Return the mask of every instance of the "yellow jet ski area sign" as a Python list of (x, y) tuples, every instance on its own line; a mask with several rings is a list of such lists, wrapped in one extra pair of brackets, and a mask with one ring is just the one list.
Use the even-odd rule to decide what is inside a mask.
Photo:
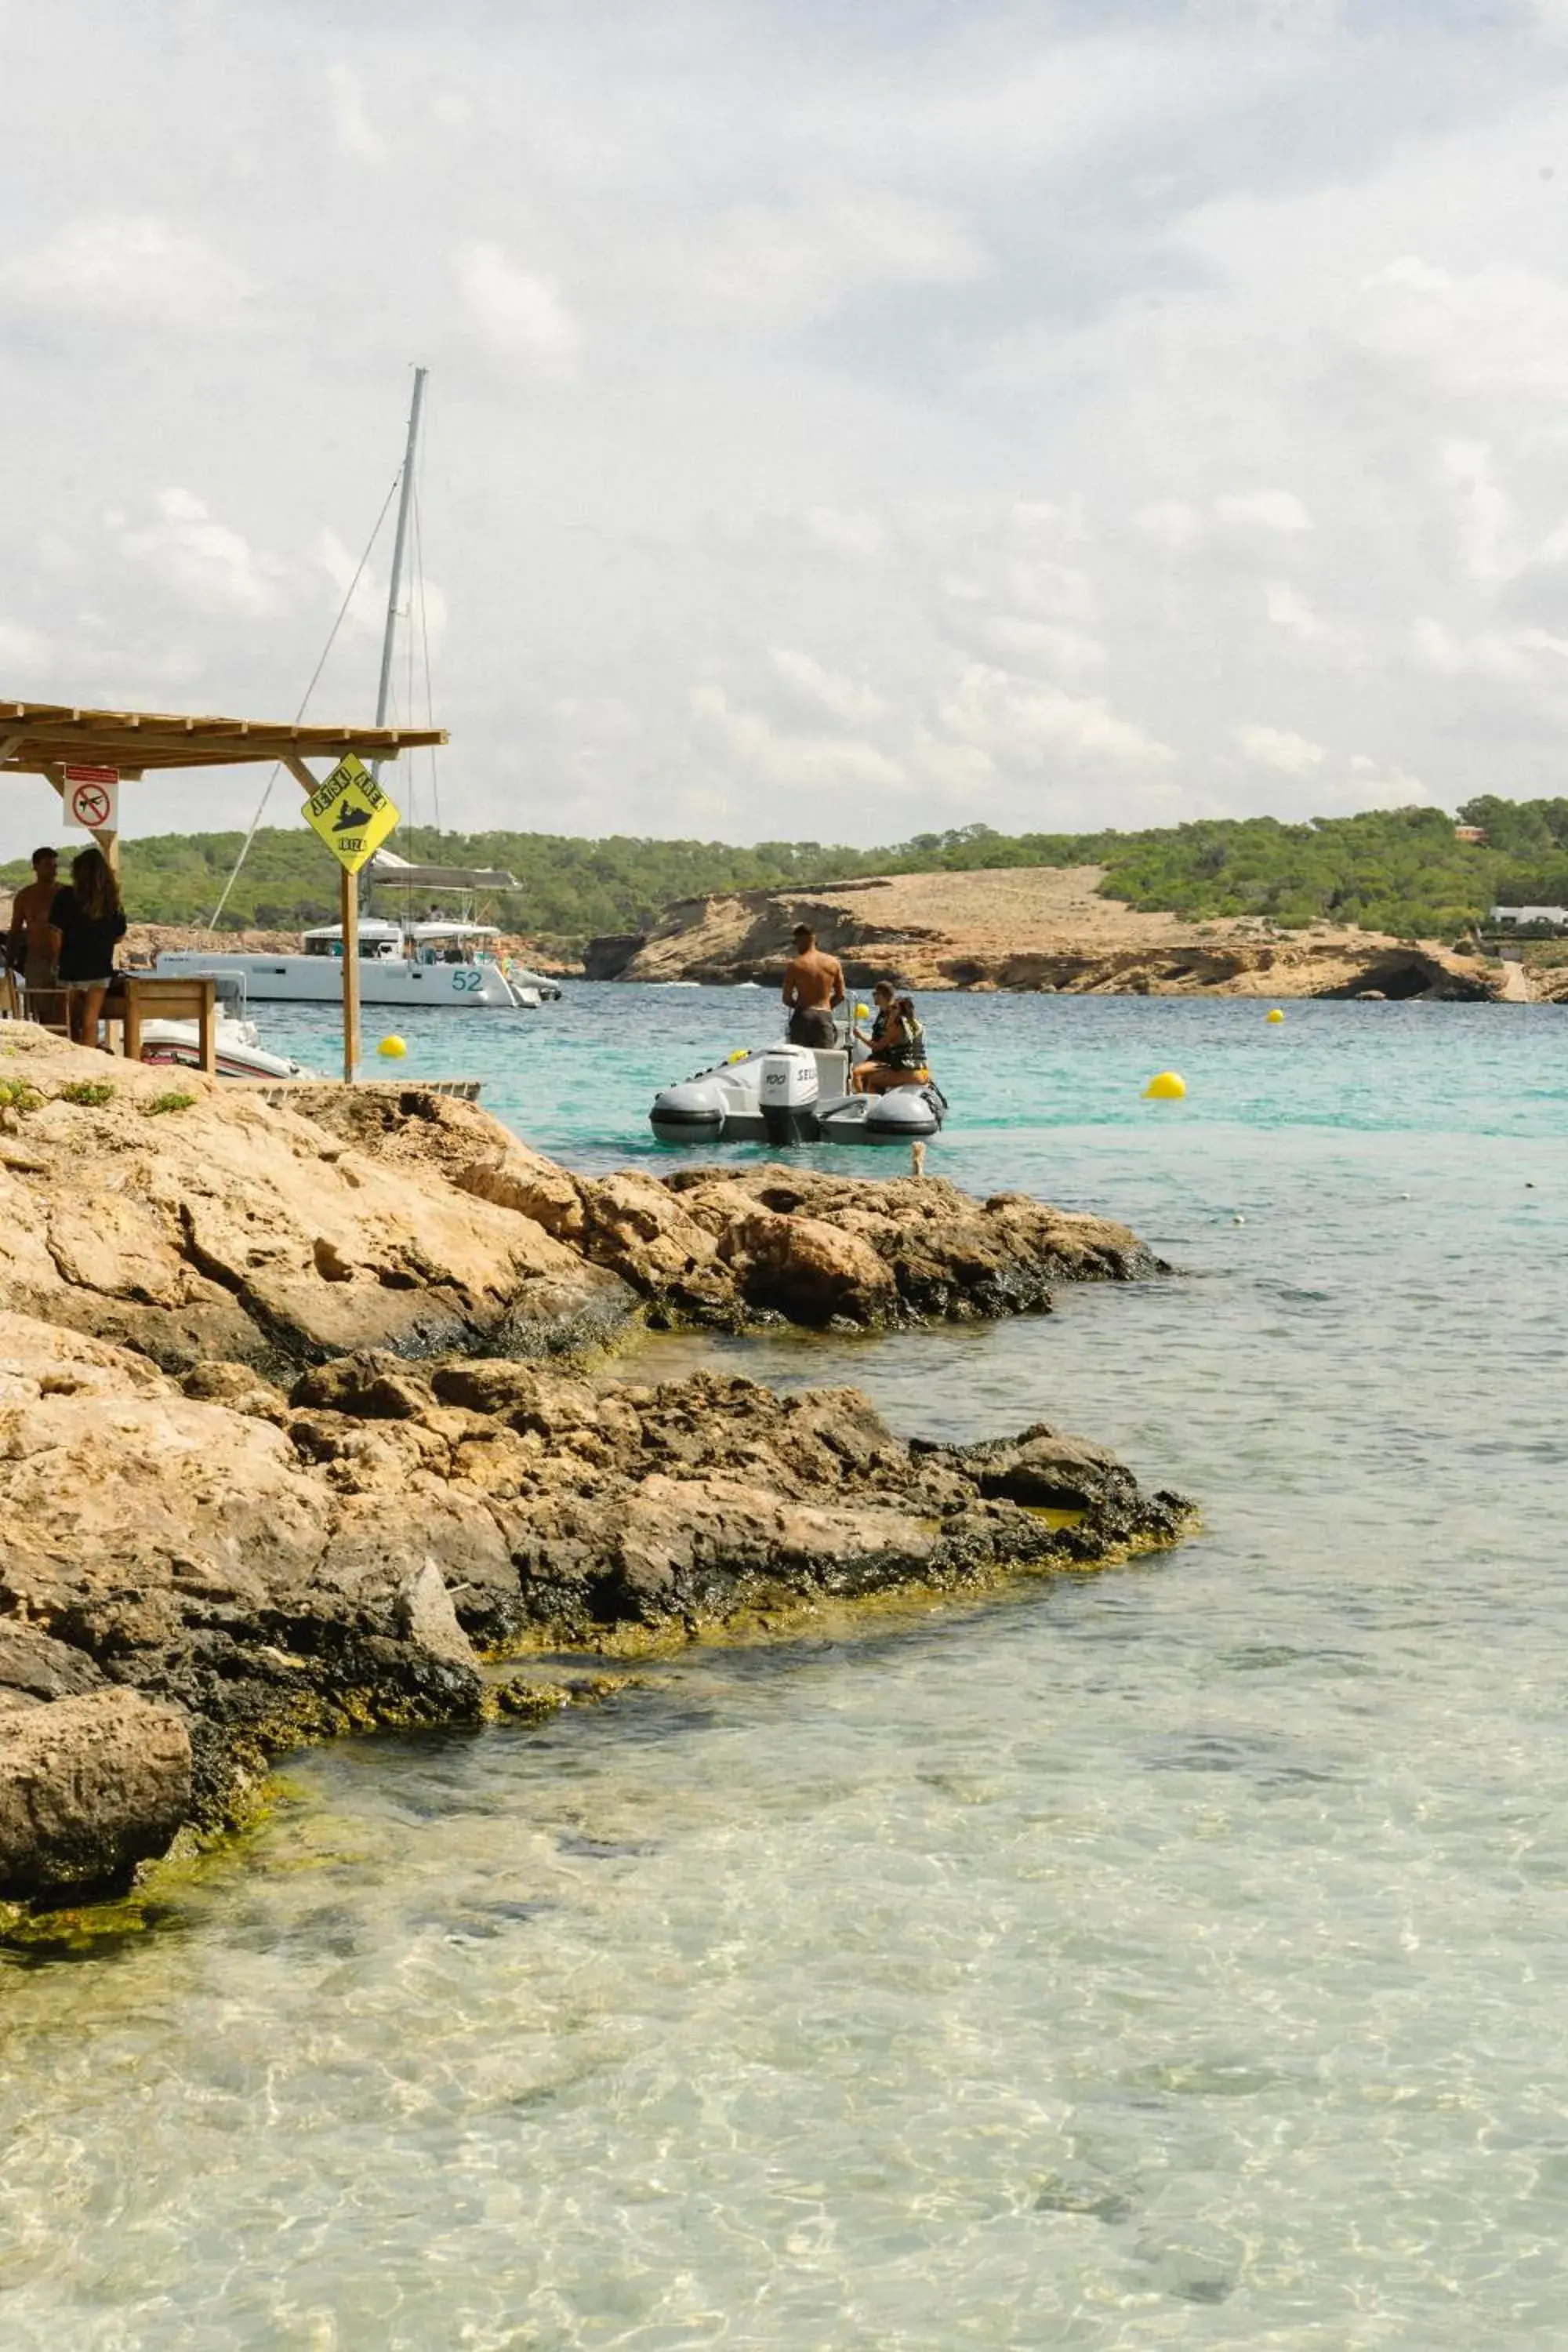
[(304, 805), (304, 817), (349, 874), (355, 874), (398, 824), (400, 813), (354, 753), (347, 754)]

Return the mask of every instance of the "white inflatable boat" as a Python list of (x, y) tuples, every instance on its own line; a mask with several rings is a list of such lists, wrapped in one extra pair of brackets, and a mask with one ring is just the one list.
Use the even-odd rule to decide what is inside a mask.
[(660, 1142), (690, 1146), (723, 1141), (763, 1141), (776, 1146), (808, 1141), (871, 1145), (927, 1140), (940, 1130), (948, 1106), (939, 1087), (930, 1079), (877, 1095), (855, 1095), (848, 1091), (849, 1056), (844, 1049), (813, 1049), (785, 1044), (743, 1052), (656, 1095), (649, 1115), (653, 1133)]
[[(215, 1046), (217, 1076), (221, 1078), (255, 1080), (315, 1077), (322, 1075), (291, 1057), (275, 1053), (260, 1045), (255, 1023), (219, 1017), (216, 1024)], [(193, 1068), (200, 1067), (199, 1027), (195, 1021), (148, 1020), (142, 1027), (142, 1059), (143, 1063), (177, 1065)]]
[[(215, 973), (215, 1056), (219, 1078), (256, 1080), (316, 1077), (321, 1074), (292, 1058), (262, 1045), (256, 1023), (249, 1017), (243, 978), (231, 972)], [(200, 1045), (197, 1021), (151, 1019), (142, 1024), (142, 1058), (144, 1063), (200, 1067)]]

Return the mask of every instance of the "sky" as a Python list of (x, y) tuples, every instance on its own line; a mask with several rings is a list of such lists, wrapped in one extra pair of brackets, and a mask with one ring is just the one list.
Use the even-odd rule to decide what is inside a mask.
[[(6, 130), (0, 146), (0, 697), (290, 719), (348, 597), (309, 716), (363, 722), (373, 717), (391, 522), (347, 592), (400, 462), (413, 364), (431, 371), (418, 494), (421, 582), (399, 649), (395, 716), (420, 724), (429, 699), (451, 745), (386, 775), (406, 814), (455, 826), (884, 843), (953, 824), (1061, 830), (1562, 792), (1568, 705), (1568, 0), (0, 0)], [(127, 833), (248, 823), (263, 779), (245, 770), (125, 787)], [(49, 835), (58, 806), (44, 784), (5, 786), (0, 856)], [(290, 822), (298, 789), (282, 779), (268, 821)]]

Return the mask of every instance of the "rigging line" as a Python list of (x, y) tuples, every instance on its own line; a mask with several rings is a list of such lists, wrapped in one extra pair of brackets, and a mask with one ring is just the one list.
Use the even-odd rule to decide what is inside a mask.
[[(434, 731), (433, 705), (433, 685), (428, 631), (428, 613), (423, 555), (422, 512), (416, 473), (414, 492), (414, 523), (417, 586), (422, 646), (427, 728)], [(441, 831), (438, 755), (438, 747), (432, 742), (429, 750), (435, 830), (438, 837)]]
[[(359, 562), (341, 604), (325, 645), (291, 723), (300, 724), (321, 676), (397, 488), (402, 470), (401, 466), (395, 475)], [(206, 928), (215, 929), (245, 863), (281, 770), (280, 761), (272, 767), (240, 851)]]

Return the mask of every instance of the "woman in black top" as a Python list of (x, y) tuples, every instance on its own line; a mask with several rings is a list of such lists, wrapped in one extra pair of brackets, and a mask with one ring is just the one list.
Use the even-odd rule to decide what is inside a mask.
[(49, 912), (49, 922), (58, 944), (58, 983), (68, 991), (68, 1024), (72, 1040), (81, 1045), (96, 1045), (104, 1000), (113, 975), (114, 949), (128, 928), (117, 880), (102, 852), (94, 845), (78, 854), (72, 863), (72, 883), (56, 893)]

